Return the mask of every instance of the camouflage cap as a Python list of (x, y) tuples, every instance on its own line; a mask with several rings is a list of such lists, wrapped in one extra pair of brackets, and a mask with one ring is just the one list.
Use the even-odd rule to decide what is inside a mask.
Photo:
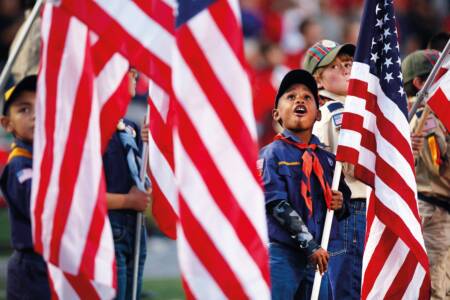
[(413, 80), (415, 77), (425, 75), (430, 73), (433, 67), (436, 63), (439, 57), (440, 53), (435, 50), (427, 49), (425, 50), (419, 50), (414, 52), (410, 54), (403, 60), (402, 64), (403, 82), (407, 83)]
[(344, 44), (340, 45), (333, 41), (329, 40), (321, 40), (308, 49), (305, 55), (303, 62), (303, 68), (312, 74), (320, 67), (324, 67), (328, 65), (333, 62), (337, 55), (341, 53), (345, 53), (353, 57), (355, 50), (355, 46), (351, 44)]

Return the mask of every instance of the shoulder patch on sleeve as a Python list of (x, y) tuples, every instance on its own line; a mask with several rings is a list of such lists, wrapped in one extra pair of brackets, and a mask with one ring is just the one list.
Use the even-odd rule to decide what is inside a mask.
[(332, 102), (326, 106), (330, 112), (333, 112), (339, 109), (343, 109), (344, 107), (344, 106), (341, 102), (335, 101)]
[(263, 172), (264, 163), (264, 159), (262, 158), (260, 159), (258, 159), (256, 163), (257, 170), (259, 175), (261, 176)]
[(18, 180), (21, 184), (27, 180), (32, 178), (32, 169), (30, 168), (26, 168), (17, 172), (16, 175), (18, 179)]
[(335, 127), (340, 127), (342, 123), (343, 115), (342, 111), (341, 113), (334, 114), (332, 117), (333, 123)]
[(429, 116), (425, 122), (425, 124), (423, 130), (427, 132), (432, 130), (436, 128), (438, 125), (436, 121), (433, 116)]

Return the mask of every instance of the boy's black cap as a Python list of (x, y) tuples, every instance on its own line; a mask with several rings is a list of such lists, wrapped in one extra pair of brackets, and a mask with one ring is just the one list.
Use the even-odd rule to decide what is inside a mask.
[(30, 75), (25, 77), (20, 81), (20, 82), (11, 88), (4, 94), (5, 102), (3, 108), (3, 116), (4, 114), (5, 116), (8, 111), (9, 107), (14, 101), (17, 97), (23, 91), (36, 91), (37, 81), (37, 75)]
[(314, 96), (317, 107), (319, 107), (319, 101), (318, 90), (316, 82), (313, 76), (307, 71), (300, 69), (295, 69), (297, 70), (292, 70), (287, 73), (282, 80), (276, 96), (275, 103), (275, 108), (277, 108), (278, 102), (280, 97), (294, 84), (303, 84), (309, 88)]

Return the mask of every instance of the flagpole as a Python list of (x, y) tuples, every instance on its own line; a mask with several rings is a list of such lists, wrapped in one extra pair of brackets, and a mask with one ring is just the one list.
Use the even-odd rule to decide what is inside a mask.
[[(322, 238), (321, 243), (321, 248), (327, 250), (331, 229), (332, 222), (334, 214), (334, 210), (327, 209), (327, 212), (325, 220)], [(319, 295), (320, 288), (322, 276), (317, 268), (316, 270), (314, 280), (311, 297), (311, 300), (317, 300)], [(331, 190), (338, 190), (341, 176), (342, 168), (342, 162), (337, 161), (335, 167), (332, 183)]]
[[(132, 299), (137, 299), (137, 284), (139, 268), (139, 264), (140, 250), (142, 226), (144, 217), (144, 215), (142, 212), (138, 212), (136, 218), (135, 242), (134, 249), (134, 257), (133, 276), (132, 295)], [(140, 172), (140, 179), (144, 187), (145, 187), (146, 172), (147, 168), (149, 151), (148, 141), (143, 143), (142, 156), (142, 162)], [(147, 104), (147, 110), (145, 120), (145, 125), (143, 126), (148, 126), (149, 122), (149, 118), (150, 110), (149, 106)]]
[(431, 71), (422, 89), (418, 92), (417, 97), (417, 99), (410, 111), (408, 116), (408, 120), (410, 123), (419, 106), (422, 102), (424, 99), (428, 97), (428, 91), (431, 85), (433, 84), (438, 71), (443, 63), (446, 56), (450, 51), (450, 39), (449, 39), (438, 60)]
[[(6, 63), (1, 73), (0, 78), (0, 88), (1, 100), (3, 100), (3, 91), (6, 84), (12, 68), (23, 45), (25, 40), (29, 33), (32, 25), (37, 17), (44, 0), (37, 0), (30, 14), (25, 21), (23, 26), (23, 30), (19, 31), (19, 35), (17, 38), (17, 42), (11, 50)], [(0, 101), (0, 112), (3, 109), (4, 101)]]

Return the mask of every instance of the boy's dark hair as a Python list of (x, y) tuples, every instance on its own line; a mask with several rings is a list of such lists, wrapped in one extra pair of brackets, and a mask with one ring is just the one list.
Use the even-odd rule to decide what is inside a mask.
[(442, 52), (450, 37), (450, 33), (448, 32), (439, 32), (431, 37), (427, 45), (428, 50), (429, 49), (433, 49)]
[(37, 75), (29, 75), (24, 78), (16, 85), (10, 89), (5, 93), (5, 100), (3, 108), (3, 115), (5, 115), (6, 116), (9, 112), (9, 108), (14, 101), (18, 98), (22, 92), (27, 91), (36, 92), (37, 80)]
[[(412, 80), (407, 82), (404, 85), (404, 90), (407, 96), (410, 97), (415, 96), (419, 91), (414, 85)], [(426, 74), (417, 76), (418, 77), (424, 82), (427, 78), (429, 74)]]

